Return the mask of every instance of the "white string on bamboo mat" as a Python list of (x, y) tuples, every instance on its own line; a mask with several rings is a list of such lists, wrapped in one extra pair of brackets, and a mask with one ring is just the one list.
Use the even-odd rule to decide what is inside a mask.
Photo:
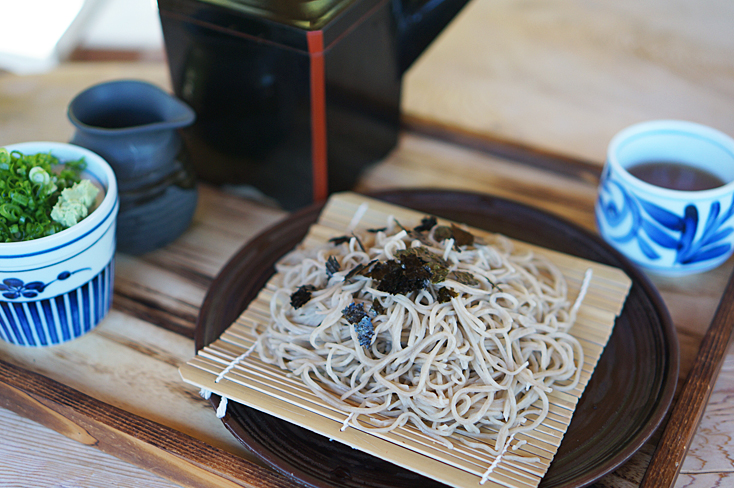
[[(256, 343), (253, 343), (245, 352), (230, 362), (225, 369), (220, 372), (215, 380), (215, 383), (219, 383), (224, 377), (228, 373), (241, 361), (250, 355), (255, 348)], [(221, 418), (225, 417), (228, 400), (227, 396), (221, 395), (221, 399), (216, 411), (217, 418)], [(200, 394), (203, 398), (208, 400), (211, 397), (212, 391), (201, 387)]]
[(365, 202), (361, 204), (356, 210), (347, 228), (347, 233), (353, 232), (357, 227), (362, 218), (366, 213), (368, 209), (369, 205)]
[(480, 481), (482, 485), (488, 481), (489, 477), (494, 470), (499, 464), (503, 456), (509, 448), (511, 443), (514, 439), (515, 433), (512, 433), (507, 440), (504, 445), (501, 451), (485, 472), (482, 477)]
[(570, 314), (572, 320), (575, 320), (576, 315), (587, 292), (590, 284), (593, 273), (593, 271), (590, 267), (585, 272), (583, 281), (578, 295), (571, 309)]
[(340, 427), (340, 431), (344, 431), (348, 428), (350, 421), (354, 418), (355, 414), (355, 412), (351, 412), (348, 416), (344, 421), (341, 428)]

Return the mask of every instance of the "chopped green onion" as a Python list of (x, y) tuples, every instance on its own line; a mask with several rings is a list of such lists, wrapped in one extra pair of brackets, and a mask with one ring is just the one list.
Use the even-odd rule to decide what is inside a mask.
[(18, 151), (9, 151), (5, 148), (0, 148), (0, 242), (14, 242), (30, 240), (51, 235), (65, 229), (63, 225), (51, 219), (50, 214), (62, 191), (80, 181), (80, 175), (86, 165), (83, 159), (63, 163), (50, 153), (42, 153), (25, 155)]

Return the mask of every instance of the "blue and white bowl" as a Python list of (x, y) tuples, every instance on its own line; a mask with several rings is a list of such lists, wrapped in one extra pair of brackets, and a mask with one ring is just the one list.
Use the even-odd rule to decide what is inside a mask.
[[(647, 270), (659, 274), (673, 276), (702, 272), (715, 268), (727, 260), (734, 250), (734, 140), (720, 131), (692, 122), (669, 120), (661, 120), (636, 124), (620, 132), (611, 140), (600, 184), (595, 209), (597, 226), (602, 237), (631, 260)], [(704, 170), (718, 177), (724, 184), (714, 188), (697, 191), (682, 191), (657, 186), (636, 178), (627, 170), (637, 164), (650, 161), (675, 161)]]
[(83, 177), (89, 179), (103, 190), (98, 197), (98, 206), (84, 219), (75, 225), (54, 235), (34, 240), (14, 243), (0, 243), (0, 338), (9, 343), (25, 346), (48, 346), (58, 344), (80, 337), (96, 327), (107, 314), (111, 306), (114, 280), (114, 256), (116, 244), (116, 221), (119, 205), (117, 185), (113, 170), (103, 158), (88, 150), (71, 144), (51, 142), (30, 142), (3, 146), (10, 151), (17, 150), (25, 154), (34, 154), (49, 151), (63, 162), (84, 157), (87, 164)]

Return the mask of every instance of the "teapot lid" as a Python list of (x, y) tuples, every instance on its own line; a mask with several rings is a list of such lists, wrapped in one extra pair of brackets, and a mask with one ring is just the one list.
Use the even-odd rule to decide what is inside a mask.
[(321, 28), (332, 19), (357, 0), (199, 0), (205, 3), (210, 3), (258, 17), (265, 18), (277, 22), (309, 30)]

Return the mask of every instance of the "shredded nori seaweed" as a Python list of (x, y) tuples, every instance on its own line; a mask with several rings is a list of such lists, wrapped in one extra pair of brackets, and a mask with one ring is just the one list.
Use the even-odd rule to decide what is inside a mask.
[(354, 324), (358, 323), (364, 317), (368, 317), (368, 313), (364, 309), (364, 305), (360, 303), (353, 302), (341, 311), (343, 315), (349, 323)]
[(457, 248), (460, 246), (470, 246), (474, 244), (475, 240), (475, 236), (452, 223), (450, 227), (446, 226), (437, 226), (434, 232), (433, 236), (436, 241), (440, 242), (447, 239), (452, 238), (454, 239), (454, 244)]
[(358, 236), (357, 236), (353, 234), (351, 235), (355, 238), (358, 245), (362, 251), (363, 252), (367, 252), (361, 241)]
[(296, 309), (300, 308), (304, 305), (311, 299), (312, 293), (316, 288), (312, 285), (302, 285), (291, 295), (290, 300), (291, 305)]
[(421, 259), (428, 268), (431, 274), (430, 282), (435, 284), (444, 281), (449, 271), (450, 264), (440, 256), (423, 247), (415, 247), (397, 251), (396, 255), (399, 259), (406, 255), (413, 255)]
[(351, 237), (346, 235), (344, 236), (340, 236), (331, 238), (328, 242), (332, 243), (335, 245), (339, 245), (350, 241)]
[(359, 342), (361, 346), (365, 347), (369, 347), (371, 343), (372, 339), (374, 335), (374, 327), (371, 320), (369, 316), (365, 316), (356, 324), (354, 324), (355, 330), (357, 333)]
[(359, 274), (365, 275), (367, 270), (375, 263), (379, 260), (375, 259), (365, 264), (360, 263), (350, 270), (344, 278), (344, 281), (347, 281), (355, 276)]
[(395, 224), (402, 230), (408, 232), (409, 232), (408, 229), (407, 229), (401, 224), (400, 223), (397, 219), (394, 219)]
[(452, 236), (451, 228), (443, 225), (436, 227), (433, 235), (435, 240), (439, 242), (451, 238)]
[(372, 312), (373, 310), (375, 316), (380, 315), (386, 314), (386, 310), (376, 297), (372, 303)]
[(450, 301), (452, 297), (458, 296), (457, 292), (451, 289), (444, 286), (444, 287), (439, 288), (437, 295), (439, 303), (445, 303)]
[(454, 224), (451, 225), (451, 230), (454, 241), (457, 246), (471, 246), (474, 242), (474, 236), (470, 233), (460, 228)]
[(334, 256), (330, 256), (325, 263), (326, 273), (329, 278), (333, 276), (337, 272), (340, 270), (340, 265), (338, 261)]
[(479, 286), (480, 283), (472, 273), (465, 271), (455, 271), (448, 272), (448, 278), (452, 279), (458, 282), (468, 286)]
[(398, 294), (407, 295), (412, 292), (424, 289), (431, 281), (432, 273), (429, 267), (424, 260), (414, 254), (406, 254), (396, 259), (389, 260), (383, 263), (377, 263), (373, 266), (368, 275), (378, 280), (377, 290), (396, 295)]
[(435, 216), (429, 216), (421, 219), (421, 224), (413, 229), (416, 232), (423, 232), (430, 231), (433, 227), (437, 225), (437, 220)]
[(364, 309), (364, 305), (355, 303), (354, 302), (341, 311), (343, 315), (349, 323), (353, 325), (359, 341), (360, 345), (368, 348), (374, 335), (374, 327), (368, 313)]

